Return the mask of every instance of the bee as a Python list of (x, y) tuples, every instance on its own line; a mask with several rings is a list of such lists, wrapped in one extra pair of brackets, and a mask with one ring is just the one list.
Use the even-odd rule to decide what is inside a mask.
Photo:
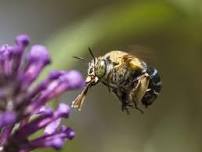
[[(143, 110), (138, 106), (142, 105), (146, 108), (152, 104), (155, 100), (159, 94), (161, 89), (161, 82), (159, 73), (156, 68), (145, 63), (145, 62), (134, 55), (128, 53), (123, 51), (114, 50), (107, 53), (103, 56), (95, 57), (91, 49), (89, 47), (89, 51), (93, 59), (89, 63), (88, 71), (87, 73), (86, 82), (85, 80), (86, 85), (80, 94), (76, 98), (72, 103), (72, 108), (76, 108), (80, 111), (86, 97), (88, 90), (95, 85), (101, 82), (108, 87), (109, 91), (112, 91), (118, 98), (121, 102), (122, 111), (129, 113), (129, 108), (134, 108), (143, 113)], [(83, 59), (82, 57), (78, 59)]]

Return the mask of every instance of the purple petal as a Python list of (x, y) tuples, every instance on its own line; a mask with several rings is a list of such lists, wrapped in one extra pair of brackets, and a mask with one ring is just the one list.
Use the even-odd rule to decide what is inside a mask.
[(73, 71), (66, 72), (62, 71), (58, 72), (58, 71), (53, 73), (49, 75), (49, 79), (51, 78), (55, 78), (53, 79), (47, 83), (46, 82), (46, 87), (44, 87), (44, 90), (39, 94), (41, 94), (38, 98), (38, 100), (33, 102), (31, 106), (30, 104), (31, 107), (28, 108), (30, 112), (31, 111), (38, 109), (41, 106), (45, 104), (52, 99), (65, 92), (66, 91), (83, 87), (84, 83), (84, 81), (81, 74), (79, 72), (72, 70)]
[[(51, 62), (47, 48), (41, 45), (36, 45), (32, 46), (30, 52), (24, 55), (26, 47), (30, 44), (30, 40), (29, 35), (23, 34), (16, 37), (16, 44), (12, 45), (7, 45), (0, 46), (0, 98), (2, 101), (0, 115), (0, 147), (5, 151), (13, 151), (26, 152), (40, 148), (45, 148), (47, 147), (57, 149), (61, 149), (65, 141), (71, 139), (76, 135), (73, 130), (60, 124), (62, 118), (66, 118), (69, 116), (70, 110), (69, 106), (65, 104), (59, 104), (57, 108), (53, 110), (53, 109), (46, 105), (50, 101), (59, 95), (67, 91), (83, 87), (84, 85), (84, 81), (80, 73), (76, 71), (52, 71), (46, 79), (37, 85), (32, 84), (38, 77), (41, 72), (45, 67), (45, 66)], [(33, 140), (32, 135), (38, 131), (44, 131), (44, 135)]]
[(43, 70), (44, 66), (50, 63), (50, 58), (48, 52), (48, 51), (44, 46), (38, 45), (34, 45), (36, 46), (33, 46), (29, 54), (28, 55), (27, 60), (28, 62), (26, 66), (24, 71), (21, 71), (20, 75), (19, 73), (19, 80), (21, 83), (22, 89), (26, 90), (32, 82), (36, 80), (42, 70)]
[(30, 142), (30, 147), (34, 148), (33, 149), (39, 148), (43, 148), (47, 147), (46, 148), (50, 147), (55, 149), (58, 150), (62, 148), (64, 144), (64, 139), (62, 138), (58, 138), (53, 135), (54, 136), (49, 135), (51, 136), (44, 136), (40, 138), (34, 140)]
[(28, 35), (24, 34), (25, 35), (20, 35), (16, 37), (16, 44), (20, 46), (25, 47), (29, 45), (30, 41), (30, 39)]
[(71, 140), (75, 137), (75, 133), (74, 130), (70, 129), (72, 128), (67, 128), (63, 127), (62, 131), (63, 130), (64, 133), (65, 131), (66, 137), (67, 138)]
[(34, 140), (30, 142), (30, 147), (38, 148), (41, 147), (51, 147), (57, 149), (61, 149), (63, 147), (64, 143), (65, 140), (70, 139), (70, 140), (74, 138), (75, 134), (73, 130), (70, 128), (64, 128), (62, 129), (61, 127), (61, 129), (56, 132), (55, 132), (52, 134), (47, 134)]
[(54, 79), (58, 79), (63, 73), (64, 75), (64, 71), (54, 71), (50, 72), (50, 73), (48, 77), (48, 78), (54, 80)]
[(53, 110), (51, 108), (46, 106), (42, 106), (37, 114), (42, 115), (50, 115), (50, 117), (53, 113)]
[(52, 120), (53, 118), (53, 112), (52, 114), (50, 113), (44, 113), (42, 114), (33, 120), (21, 127), (21, 129), (15, 132), (17, 133), (14, 134), (14, 138), (23, 139), (25, 139), (30, 136), (30, 135), (43, 128), (54, 120)]
[(68, 89), (75, 89), (82, 88), (84, 85), (84, 80), (82, 76), (78, 71), (72, 70), (68, 72), (67, 73), (60, 77), (61, 78), (59, 79), (65, 83), (67, 83), (68, 87)]
[(30, 53), (28, 57), (28, 61), (33, 62), (41, 62), (45, 64), (45, 65), (50, 63), (50, 59), (49, 54), (47, 48), (41, 45), (36, 45), (32, 46), (32, 47), (30, 51)]
[(0, 128), (1, 128), (8, 125), (13, 124), (16, 120), (16, 114), (13, 112), (3, 112), (5, 113), (1, 113), (0, 116)]
[(46, 127), (44, 131), (45, 134), (53, 134), (56, 130), (59, 125), (60, 125), (61, 119), (58, 119), (54, 121), (48, 125)]
[(68, 117), (70, 109), (69, 106), (68, 106), (64, 104), (60, 104), (56, 110), (52, 113), (43, 113), (33, 120), (25, 125), (19, 130), (18, 131), (15, 136), (17, 138), (25, 138), (37, 131), (41, 129), (46, 127), (47, 126), (51, 123), (61, 118), (62, 117)]
[(57, 114), (55, 115), (59, 115), (56, 117), (68, 117), (70, 112), (70, 107), (67, 105), (63, 103), (60, 103), (58, 107), (55, 112)]

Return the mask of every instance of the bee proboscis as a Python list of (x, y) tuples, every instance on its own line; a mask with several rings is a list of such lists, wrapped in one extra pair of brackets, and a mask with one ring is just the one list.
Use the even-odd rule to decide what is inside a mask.
[(83, 90), (72, 103), (72, 107), (81, 110), (83, 104), (87, 94), (88, 90), (95, 85), (100, 82), (107, 86), (109, 90), (116, 94), (116, 95), (121, 102), (122, 106), (122, 111), (126, 111), (129, 112), (129, 108), (131, 107), (136, 109), (143, 113), (143, 110), (138, 106), (141, 104), (147, 107), (152, 104), (157, 97), (161, 89), (161, 83), (159, 74), (157, 69), (147, 64), (142, 60), (135, 56), (126, 52), (116, 50), (109, 52), (103, 56), (97, 57), (94, 56), (92, 51), (89, 47), (89, 51), (93, 59), (89, 62), (88, 73), (86, 79), (86, 85)]

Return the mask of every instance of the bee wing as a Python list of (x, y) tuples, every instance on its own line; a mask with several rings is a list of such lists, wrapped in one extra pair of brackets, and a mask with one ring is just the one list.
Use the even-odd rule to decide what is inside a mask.
[(145, 61), (150, 63), (151, 61), (151, 63), (155, 62), (156, 59), (156, 55), (154, 50), (150, 48), (144, 47), (146, 46), (132, 45), (134, 46), (130, 46), (129, 45), (128, 50), (127, 52), (132, 55), (134, 55), (139, 58)]

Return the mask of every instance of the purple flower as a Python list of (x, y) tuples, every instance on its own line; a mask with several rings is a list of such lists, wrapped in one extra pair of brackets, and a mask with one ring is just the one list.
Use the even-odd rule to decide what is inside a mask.
[[(51, 148), (58, 149), (62, 148), (66, 140), (70, 140), (76, 135), (72, 129), (61, 124), (61, 119), (69, 116), (70, 109), (69, 106), (63, 103), (58, 104), (57, 108), (53, 109), (46, 104), (51, 101), (66, 91), (82, 88), (84, 84), (83, 79), (79, 72), (74, 70), (68, 71), (52, 71), (45, 80), (40, 83), (34, 83), (43, 69), (51, 62), (47, 48), (41, 45), (36, 45), (32, 46), (30, 51), (25, 53), (25, 50), (30, 41), (28, 35), (21, 35), (16, 38), (16, 45), (2, 45), (0, 48), (0, 151), (7, 152), (28, 152), (40, 148)], [(43, 134), (34, 138), (29, 138), (39, 130), (43, 130)]]

